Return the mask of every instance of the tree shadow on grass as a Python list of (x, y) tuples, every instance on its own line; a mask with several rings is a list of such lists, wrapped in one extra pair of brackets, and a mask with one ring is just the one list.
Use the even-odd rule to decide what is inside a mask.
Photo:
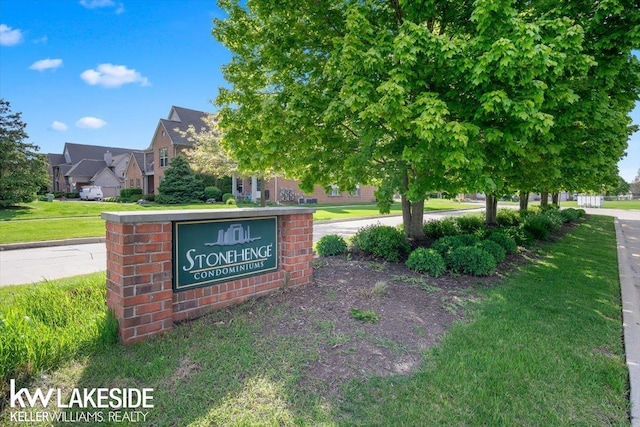
[[(178, 325), (164, 336), (126, 347), (117, 345), (91, 356), (74, 386), (81, 388), (153, 388), (153, 409), (135, 409), (147, 412), (145, 425), (254, 425), (258, 424), (281, 425), (306, 425), (332, 421), (332, 402), (309, 392), (308, 383), (304, 389), (300, 386), (301, 376), (305, 365), (317, 357), (316, 344), (293, 337), (267, 337), (260, 334), (260, 325), (251, 320), (257, 318), (253, 314), (262, 310), (258, 301), (210, 314), (196, 321)], [(104, 419), (108, 421), (111, 411), (104, 410)]]
[(22, 206), (13, 206), (9, 207), (0, 209), (0, 221), (4, 221), (18, 219), (29, 214), (32, 211), (32, 207)]

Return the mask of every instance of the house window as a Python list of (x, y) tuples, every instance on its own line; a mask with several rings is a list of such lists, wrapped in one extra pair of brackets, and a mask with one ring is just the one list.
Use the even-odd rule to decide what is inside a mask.
[(168, 164), (168, 149), (166, 148), (161, 148), (159, 151), (160, 162), (160, 166), (162, 167), (166, 167)]
[(129, 181), (129, 188), (133, 188), (134, 180), (132, 177)]
[(136, 188), (141, 188), (141, 182), (140, 178), (136, 178)]
[(236, 189), (239, 194), (242, 194), (243, 192), (243, 179), (238, 179), (237, 181), (237, 185)]
[(261, 191), (262, 189), (262, 179), (258, 179), (257, 182), (257, 186), (256, 191)]
[(334, 197), (336, 196), (340, 196), (339, 189), (340, 188), (336, 185), (332, 185), (331, 191), (329, 195), (330, 196)]
[(350, 195), (353, 197), (359, 197), (361, 196), (360, 191), (360, 184), (356, 184), (356, 185), (355, 189), (350, 192)]

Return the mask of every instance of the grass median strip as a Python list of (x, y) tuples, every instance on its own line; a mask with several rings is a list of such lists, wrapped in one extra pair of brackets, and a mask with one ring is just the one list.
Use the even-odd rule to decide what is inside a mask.
[[(181, 325), (162, 337), (128, 347), (99, 347), (30, 384), (34, 387), (53, 384), (57, 387), (115, 387), (134, 386), (154, 388), (154, 407), (149, 413), (153, 425), (513, 425), (524, 426), (605, 425), (628, 425), (627, 372), (624, 364), (615, 238), (612, 218), (592, 216), (558, 241), (541, 247), (537, 258), (489, 287), (474, 290), (482, 297), (469, 302), (471, 313), (464, 322), (453, 325), (439, 346), (426, 353), (421, 369), (411, 374), (347, 382), (340, 396), (333, 395), (334, 385), (307, 375), (310, 368), (319, 358), (319, 352), (336, 338), (323, 329), (300, 324), (301, 335), (264, 334), (265, 326), (274, 328), (282, 322), (299, 321), (289, 318), (286, 294), (224, 310)], [(311, 300), (306, 310), (314, 309)]]

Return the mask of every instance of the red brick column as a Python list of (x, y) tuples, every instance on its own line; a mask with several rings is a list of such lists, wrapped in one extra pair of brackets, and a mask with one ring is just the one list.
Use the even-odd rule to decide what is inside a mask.
[(296, 214), (292, 215), (284, 216), (279, 217), (281, 256), (281, 268), (285, 273), (285, 286), (296, 286), (306, 284), (310, 282), (312, 277), (313, 239), (313, 221), (312, 214)]
[(172, 238), (171, 223), (153, 223), (123, 224), (107, 222), (106, 228), (107, 270), (107, 304), (114, 312), (118, 321), (119, 334), (123, 343), (127, 344), (143, 340), (172, 328), (172, 301), (173, 297), (172, 284)]
[[(175, 211), (139, 213), (104, 213), (103, 217), (106, 221), (107, 275), (107, 305), (113, 310), (118, 322), (120, 338), (124, 344), (134, 343), (170, 330), (175, 322), (193, 319), (218, 308), (237, 304), (251, 298), (255, 298), (283, 288), (308, 284), (312, 279), (313, 209), (278, 208), (272, 209), (242, 209), (207, 211)], [(173, 239), (172, 221), (248, 218), (262, 216), (278, 216), (278, 270), (258, 275), (177, 292), (173, 291)]]

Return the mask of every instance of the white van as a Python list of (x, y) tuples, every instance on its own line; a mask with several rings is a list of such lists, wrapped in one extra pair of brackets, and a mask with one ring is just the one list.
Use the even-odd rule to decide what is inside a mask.
[(102, 187), (100, 186), (82, 186), (80, 193), (80, 200), (102, 200), (103, 196)]

